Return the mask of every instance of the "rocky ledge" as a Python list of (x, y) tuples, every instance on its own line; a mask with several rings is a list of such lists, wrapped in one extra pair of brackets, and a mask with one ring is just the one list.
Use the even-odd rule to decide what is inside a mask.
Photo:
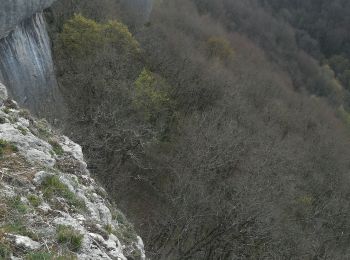
[(142, 239), (135, 232), (123, 214), (108, 201), (106, 192), (90, 175), (84, 160), (81, 147), (66, 137), (56, 133), (45, 120), (38, 120), (32, 117), (27, 111), (19, 109), (14, 101), (7, 99), (5, 87), (0, 84), (0, 251), (0, 259), (121, 259), (145, 259)]

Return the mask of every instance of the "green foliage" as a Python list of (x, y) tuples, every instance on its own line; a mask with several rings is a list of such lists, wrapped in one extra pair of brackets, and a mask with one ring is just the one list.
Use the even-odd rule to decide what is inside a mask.
[(53, 151), (56, 155), (60, 155), (59, 156), (64, 154), (64, 151), (60, 144), (59, 145), (58, 141), (51, 139), (50, 141), (49, 139), (49, 143), (52, 147)]
[(313, 198), (310, 196), (307, 195), (303, 196), (299, 198), (298, 199), (299, 203), (300, 203), (305, 206), (309, 206), (312, 205), (313, 201)]
[(11, 251), (11, 250), (10, 246), (6, 243), (0, 241), (0, 259), (10, 259)]
[(207, 41), (207, 47), (208, 55), (211, 57), (216, 57), (222, 60), (225, 60), (233, 58), (234, 54), (234, 50), (231, 46), (230, 42), (226, 39), (222, 37), (210, 37)]
[(55, 259), (54, 256), (54, 254), (49, 252), (34, 252), (27, 254), (25, 257), (26, 260), (48, 260)]
[(83, 209), (87, 208), (83, 200), (79, 198), (71, 191), (69, 189), (65, 184), (61, 182), (57, 176), (53, 175), (54, 176), (47, 176), (43, 181), (41, 185), (42, 190), (45, 197), (49, 199), (55, 196), (61, 196), (65, 199), (66, 199), (68, 203), (74, 206), (79, 209)]
[(32, 252), (27, 254), (24, 259), (27, 260), (75, 260), (78, 258), (71, 253), (58, 254), (58, 253), (46, 251), (39, 251), (37, 252)]
[(337, 111), (338, 117), (342, 120), (346, 127), (350, 130), (350, 113), (345, 110), (343, 106), (341, 106)]
[(35, 129), (31, 129), (33, 134), (36, 135), (37, 135), (41, 138), (46, 139), (50, 138), (52, 136), (49, 124), (45, 119), (40, 119), (42, 120), (35, 121), (34, 124)]
[(15, 145), (8, 142), (6, 140), (0, 139), (0, 156), (4, 155), (5, 154), (10, 154), (16, 152), (18, 152), (18, 148)]
[(350, 91), (350, 69), (348, 69), (344, 71), (340, 76), (341, 77), (339, 77), (345, 88), (349, 91)]
[(16, 211), (21, 214), (25, 214), (26, 213), (28, 209), (27, 205), (22, 202), (20, 196), (17, 196), (8, 200), (7, 205), (12, 209)]
[(0, 231), (8, 233), (16, 234), (20, 235), (27, 236), (35, 240), (39, 239), (38, 238), (37, 234), (27, 229), (27, 228), (21, 216), (17, 215), (10, 215), (9, 217), (13, 218), (8, 220), (10, 221), (9, 222), (1, 227)]
[(19, 114), (19, 116), (23, 117), (27, 119), (30, 119), (31, 117), (30, 111), (26, 109), (20, 109)]
[(114, 220), (116, 220), (118, 224), (123, 224), (121, 225), (128, 223), (128, 222), (124, 214), (120, 211), (116, 209), (112, 212), (112, 216)]
[(105, 224), (105, 229), (109, 235), (110, 234), (111, 234), (113, 230), (113, 228), (111, 224), (107, 224), (106, 226)]
[(37, 196), (33, 194), (32, 194), (27, 197), (28, 201), (33, 205), (31, 206), (37, 207), (41, 204), (41, 200), (40, 197)]
[(2, 207), (1, 216), (5, 221), (0, 229), (0, 233), (10, 233), (22, 235), (30, 237), (37, 240), (37, 235), (31, 231), (27, 229), (24, 220), (23, 216), (27, 213), (29, 209), (27, 205), (23, 203), (20, 196), (16, 196), (11, 198), (7, 198), (5, 202), (6, 207)]
[(83, 239), (83, 235), (81, 234), (76, 230), (69, 226), (60, 225), (57, 229), (57, 241), (61, 244), (63, 244), (67, 246), (70, 250), (74, 251), (78, 251), (80, 248), (82, 244)]
[(18, 126), (17, 128), (23, 135), (27, 135), (27, 130), (21, 126)]
[(333, 55), (328, 61), (329, 64), (336, 73), (338, 75), (342, 74), (344, 71), (350, 68), (350, 62), (348, 59), (341, 55)]
[(96, 21), (86, 18), (81, 15), (74, 15), (74, 17), (66, 22), (64, 26), (63, 31), (60, 35), (60, 39), (64, 49), (68, 54), (77, 57), (83, 58), (87, 56), (96, 54), (109, 45), (113, 45), (137, 54), (140, 51), (138, 43), (133, 37), (126, 26), (122, 23), (117, 21), (110, 21), (104, 24), (98, 23)]
[(3, 109), (4, 113), (9, 114), (11, 112), (9, 108), (7, 107), (6, 107)]
[(134, 85), (135, 87), (135, 95), (133, 103), (136, 109), (140, 111), (143, 115), (146, 120), (152, 122), (156, 121), (159, 116), (162, 112), (167, 111), (171, 103), (170, 97), (167, 92), (167, 86), (165, 81), (159, 78), (147, 69), (143, 69), (142, 71), (136, 80)]
[(131, 243), (137, 240), (136, 232), (135, 231), (133, 225), (129, 222), (124, 214), (120, 211), (118, 209), (114, 209), (112, 213), (112, 217), (116, 222), (117, 220), (118, 226), (116, 230), (111, 229), (111, 232), (115, 234), (121, 240), (126, 243)]

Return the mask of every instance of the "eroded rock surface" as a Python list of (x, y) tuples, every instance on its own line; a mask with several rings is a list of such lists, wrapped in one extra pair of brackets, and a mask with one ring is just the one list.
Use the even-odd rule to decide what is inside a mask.
[[(106, 197), (106, 192), (91, 177), (84, 161), (81, 147), (73, 142), (69, 138), (56, 134), (44, 120), (36, 120), (27, 111), (1, 106), (0, 111), (0, 258), (11, 259), (24, 259), (30, 256), (49, 256), (53, 258), (60, 256), (64, 259), (145, 259), (142, 240), (135, 232), (132, 226), (120, 211), (111, 204)], [(45, 259), (43, 258), (29, 258), (33, 259)]]
[(0, 38), (4, 37), (25, 19), (30, 17), (34, 14), (44, 9), (49, 7), (55, 0), (0, 0)]

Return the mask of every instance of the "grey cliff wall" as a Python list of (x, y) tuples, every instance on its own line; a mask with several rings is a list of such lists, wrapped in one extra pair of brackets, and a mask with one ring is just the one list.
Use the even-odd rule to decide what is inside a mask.
[(7, 35), (10, 31), (14, 30), (17, 25), (27, 18), (31, 17), (34, 14), (43, 10), (44, 9), (49, 7), (55, 0), (0, 0), (0, 39)]
[(11, 97), (17, 101), (21, 105), (31, 110), (36, 116), (51, 118), (60, 117), (63, 112), (62, 107), (63, 102), (57, 86), (53, 65), (50, 42), (46, 29), (46, 25), (42, 13), (42, 9), (50, 6), (53, 0), (0, 0), (0, 81), (8, 87), (8, 91)]

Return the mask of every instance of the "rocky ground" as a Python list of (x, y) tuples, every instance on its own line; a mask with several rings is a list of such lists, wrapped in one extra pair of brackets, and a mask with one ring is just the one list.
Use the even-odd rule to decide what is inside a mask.
[(14, 101), (7, 99), (6, 90), (0, 83), (0, 235), (0, 259), (145, 259), (142, 239), (135, 232), (132, 226), (120, 211), (110, 204), (104, 189), (91, 178), (80, 147), (69, 139), (54, 132), (45, 120), (36, 120), (27, 111), (19, 109)]

